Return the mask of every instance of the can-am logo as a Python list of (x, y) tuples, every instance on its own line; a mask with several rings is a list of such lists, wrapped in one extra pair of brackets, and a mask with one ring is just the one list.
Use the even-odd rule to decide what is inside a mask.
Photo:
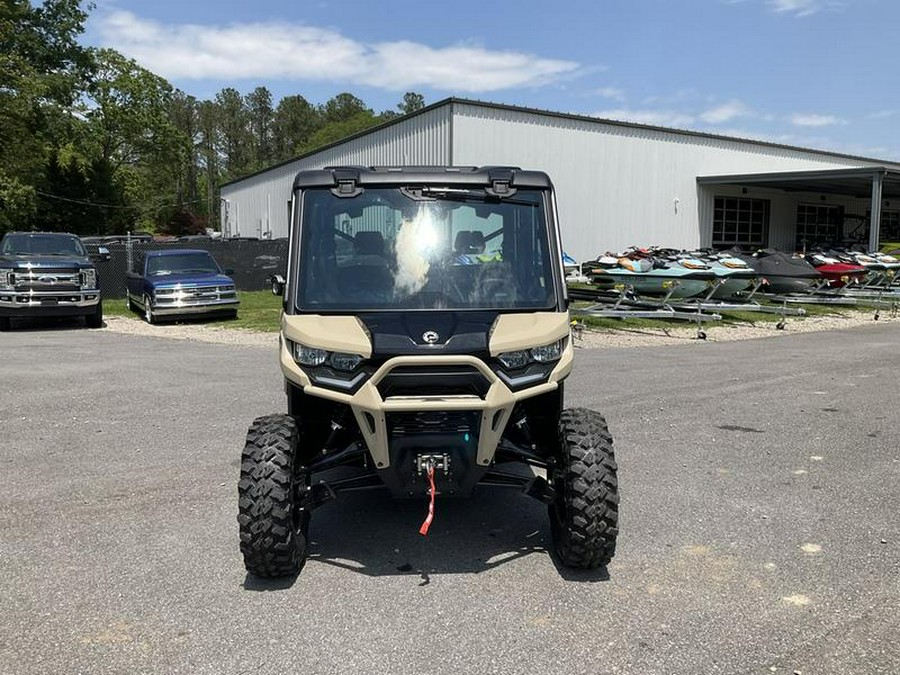
[(438, 333), (434, 331), (427, 331), (422, 335), (422, 339), (428, 344), (434, 344), (438, 341), (440, 337)]

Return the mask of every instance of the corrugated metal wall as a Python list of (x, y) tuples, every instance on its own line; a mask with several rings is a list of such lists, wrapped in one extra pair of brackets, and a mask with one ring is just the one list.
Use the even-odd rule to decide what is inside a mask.
[(336, 165), (442, 165), (450, 162), (450, 106), (443, 106), (408, 118), (365, 135), (223, 187), (221, 191), (223, 232), (224, 236), (287, 237), (289, 225), (289, 203), (293, 179), (298, 171)]
[[(343, 164), (376, 165), (489, 165), (506, 164), (547, 171), (556, 185), (565, 250), (580, 261), (633, 245), (662, 245), (683, 248), (710, 245), (714, 196), (735, 194), (734, 188), (697, 186), (697, 176), (831, 169), (875, 165), (870, 162), (809, 151), (513, 109), (456, 100), (295, 161), (223, 187), (222, 217), (225, 235), (285, 237), (288, 232), (288, 204), (293, 177), (301, 169)], [(790, 250), (794, 245), (796, 205), (804, 197), (771, 190), (770, 245)]]
[[(867, 166), (865, 162), (801, 151), (742, 142), (575, 119), (454, 102), (453, 157), (455, 164), (510, 164), (548, 171), (556, 187), (565, 250), (578, 259), (588, 259), (608, 250), (615, 251), (633, 244), (693, 247), (710, 243), (713, 192), (701, 193), (696, 183), (696, 176)], [(773, 244), (793, 244), (794, 230), (780, 231), (781, 223), (793, 229), (793, 220), (786, 218), (790, 204), (773, 204), (772, 223)]]

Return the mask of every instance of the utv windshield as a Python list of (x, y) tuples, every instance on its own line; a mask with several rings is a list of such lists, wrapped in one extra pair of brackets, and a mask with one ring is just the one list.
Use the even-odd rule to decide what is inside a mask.
[(58, 255), (85, 257), (87, 254), (81, 242), (77, 237), (63, 234), (44, 234), (18, 233), (7, 235), (3, 240), (2, 250), (0, 250), (0, 255)]
[(328, 189), (307, 190), (303, 194), (297, 297), (297, 308), (309, 311), (360, 311), (386, 309), (527, 309), (552, 308), (556, 303), (543, 192), (521, 190), (504, 199), (489, 197), (483, 189), (433, 188), (369, 188), (354, 197), (337, 197)]

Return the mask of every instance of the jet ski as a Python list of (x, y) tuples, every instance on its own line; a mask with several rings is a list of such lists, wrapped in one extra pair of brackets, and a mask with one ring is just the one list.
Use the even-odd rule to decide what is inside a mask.
[(828, 280), (830, 288), (838, 288), (863, 282), (869, 274), (867, 268), (860, 264), (848, 262), (837, 257), (833, 257), (822, 252), (814, 252), (806, 256), (807, 261), (811, 263), (816, 269), (821, 274)]
[(717, 276), (716, 288), (710, 297), (717, 299), (728, 299), (741, 292), (748, 290), (760, 276), (743, 260), (726, 253), (721, 253), (712, 249), (703, 250), (688, 252), (687, 255), (704, 263)]
[(762, 249), (751, 255), (743, 252), (738, 249), (732, 249), (731, 254), (735, 257), (743, 260), (761, 277), (765, 279), (767, 291), (775, 293), (806, 293), (824, 284), (825, 278), (816, 268), (802, 257), (772, 249)]
[(619, 284), (629, 286), (639, 295), (667, 297), (678, 299), (699, 295), (709, 288), (717, 276), (702, 262), (689, 260), (669, 261), (645, 257), (640, 258), (607, 255), (599, 258), (587, 267), (591, 280), (602, 287), (609, 287)]

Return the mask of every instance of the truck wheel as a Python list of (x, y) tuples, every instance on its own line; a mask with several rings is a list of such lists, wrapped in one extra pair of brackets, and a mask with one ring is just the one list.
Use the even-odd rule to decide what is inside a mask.
[(93, 313), (85, 315), (85, 321), (88, 328), (103, 328), (103, 314), (102, 301), (99, 301)]
[(240, 546), (247, 572), (262, 577), (283, 577), (298, 573), (305, 559), (309, 516), (298, 504), (298, 479), (295, 468), (299, 439), (298, 427), (293, 417), (282, 414), (259, 417), (250, 426), (242, 458), (239, 487), (239, 524)]
[(146, 320), (148, 324), (153, 324), (156, 322), (156, 318), (153, 313), (152, 308), (151, 301), (149, 295), (145, 294), (143, 297), (144, 311), (145, 320)]
[(618, 515), (617, 469), (611, 437), (603, 416), (592, 410), (576, 408), (563, 411), (560, 417), (560, 445), (553, 480), (556, 496), (549, 508), (553, 543), (559, 559), (564, 566), (586, 569), (592, 569), (609, 564), (615, 553)]

